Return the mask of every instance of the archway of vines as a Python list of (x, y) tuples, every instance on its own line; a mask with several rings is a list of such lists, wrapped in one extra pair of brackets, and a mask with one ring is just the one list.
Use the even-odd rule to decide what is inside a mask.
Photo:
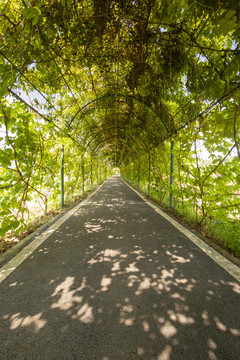
[[(36, 205), (46, 212), (58, 203), (60, 190), (60, 170), (64, 145), (65, 201), (72, 200), (76, 195), (108, 177), (114, 168), (119, 168), (123, 176), (136, 184), (161, 202), (166, 200), (170, 191), (172, 199), (171, 206), (194, 219), (196, 224), (212, 231), (216, 223), (226, 228), (237, 227), (234, 231), (240, 238), (240, 231), (235, 221), (239, 220), (239, 138), (240, 119), (239, 112), (239, 70), (240, 60), (239, 40), (240, 30), (239, 19), (240, 7), (238, 1), (192, 0), (47, 0), (2, 0), (0, 7), (0, 92), (1, 150), (0, 154), (1, 228), (1, 237), (10, 229), (22, 230), (27, 217)], [(173, 180), (173, 141), (175, 145), (174, 184)], [(171, 153), (172, 157), (171, 171), (169, 170)], [(208, 154), (207, 163), (203, 152)], [(222, 200), (217, 202), (218, 195)]]

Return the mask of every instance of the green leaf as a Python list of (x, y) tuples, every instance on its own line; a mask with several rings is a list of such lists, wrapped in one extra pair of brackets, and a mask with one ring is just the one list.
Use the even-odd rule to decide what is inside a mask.
[(6, 210), (0, 212), (0, 217), (6, 216), (12, 213), (11, 212), (11, 211), (6, 209)]
[(11, 225), (12, 221), (11, 218), (6, 217), (3, 221), (1, 225), (1, 231), (5, 233), (4, 234), (9, 230), (11, 230)]
[(15, 220), (11, 222), (11, 228), (14, 229), (15, 229), (19, 227), (20, 223), (18, 220)]
[(32, 7), (28, 8), (24, 8), (23, 11), (23, 15), (28, 19), (29, 19), (33, 18), (34, 14), (34, 8)]
[(39, 15), (35, 15), (32, 20), (32, 24), (33, 26), (36, 25), (39, 19)]
[(7, 204), (3, 202), (1, 202), (1, 205), (2, 209), (7, 210), (9, 210), (9, 204)]
[(3, 153), (0, 153), (0, 166), (4, 167), (5, 168), (6, 168), (11, 165), (11, 159)]

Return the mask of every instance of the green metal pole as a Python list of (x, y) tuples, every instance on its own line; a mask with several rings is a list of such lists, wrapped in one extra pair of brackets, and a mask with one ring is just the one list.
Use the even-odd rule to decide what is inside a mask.
[(175, 141), (171, 140), (171, 155), (170, 172), (170, 185), (169, 202), (169, 207), (172, 208), (173, 206), (173, 179), (174, 163), (174, 142)]
[(84, 170), (84, 160), (82, 160), (82, 192), (84, 195), (84, 180), (85, 182), (84, 175), (85, 177)]
[(150, 196), (150, 188), (151, 174), (151, 155), (149, 152), (149, 164), (148, 179), (148, 196)]
[(61, 152), (61, 207), (64, 207), (64, 145), (62, 145)]
[(138, 161), (138, 188), (139, 190), (140, 182), (140, 161)]
[(93, 180), (92, 167), (92, 159), (91, 161), (91, 165), (90, 169), (91, 173), (90, 177), (91, 181), (91, 189), (93, 186)]

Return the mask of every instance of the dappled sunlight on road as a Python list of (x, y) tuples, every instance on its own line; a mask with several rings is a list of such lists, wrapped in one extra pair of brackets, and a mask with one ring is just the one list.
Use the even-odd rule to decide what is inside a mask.
[[(36, 251), (25, 265), (25, 277), (21, 282), (14, 273), (9, 283), (5, 282), (5, 293), (14, 300), (2, 307), (0, 319), (4, 329), (3, 340), (7, 345), (13, 337), (19, 346), (19, 353), (27, 359), (32, 357), (31, 349), (20, 347), (23, 339), (28, 338), (30, 342), (39, 344), (41, 351), (40, 359), (119, 360), (123, 359), (162, 360), (196, 359), (207, 360), (223, 359), (222, 354), (229, 354), (231, 360), (238, 360), (232, 356), (239, 340), (240, 332), (230, 313), (237, 313), (239, 305), (237, 296), (240, 292), (239, 285), (226, 273), (211, 272), (212, 262), (207, 259), (205, 267), (201, 265), (199, 249), (190, 244), (178, 232), (173, 240), (168, 237), (167, 225), (164, 221), (160, 227), (158, 217), (141, 213), (143, 206), (141, 200), (131, 193), (132, 198), (129, 213), (124, 210), (127, 200), (121, 200), (121, 186), (116, 186), (114, 197), (117, 204), (111, 211), (112, 204), (106, 209), (106, 200), (100, 200), (96, 197), (90, 202), (82, 214), (73, 217), (69, 226), (58, 229), (49, 242)], [(33, 273), (33, 269), (42, 260), (41, 272)], [(30, 286), (31, 282), (40, 284), (32, 293)], [(20, 299), (25, 299), (25, 306), (20, 304)], [(105, 193), (110, 190), (106, 186)], [(51, 338), (50, 342), (45, 340)]]
[[(49, 279), (49, 294), (47, 298), (47, 307), (35, 304), (36, 313), (26, 315), (19, 313), (5, 316), (4, 320), (9, 322), (9, 330), (14, 331), (21, 327), (23, 329), (27, 327), (35, 334), (42, 332), (50, 326), (54, 318), (61, 319), (60, 333), (68, 333), (75, 322), (88, 326), (86, 333), (89, 337), (92, 331), (95, 335), (104, 331), (104, 337), (107, 329), (108, 337), (105, 337), (97, 359), (124, 359), (124, 354), (128, 354), (129, 345), (136, 359), (174, 359), (183, 358), (182, 354), (194, 356), (201, 349), (204, 353), (206, 359), (218, 359), (218, 349), (221, 340), (211, 337), (213, 328), (218, 330), (220, 334), (236, 337), (240, 336), (239, 330), (233, 327), (227, 317), (223, 313), (215, 316), (213, 306), (209, 306), (209, 301), (214, 302), (214, 297), (221, 298), (219, 294), (220, 284), (219, 280), (208, 281), (206, 289), (202, 290), (199, 280), (187, 276), (187, 267), (194, 259), (194, 255), (190, 253), (186, 257), (178, 255), (178, 247), (170, 245), (162, 250), (160, 242), (158, 250), (145, 246), (133, 245), (132, 250), (128, 254), (123, 248), (114, 246), (114, 239), (108, 239), (113, 242), (112, 246), (100, 251), (97, 243), (89, 245), (81, 256), (83, 266), (78, 275), (73, 276), (69, 270), (69, 275), (64, 278)], [(117, 338), (123, 348), (116, 353), (111, 344), (114, 344), (113, 335)], [(196, 294), (202, 297), (198, 304), (194, 303)], [(225, 281), (224, 285), (231, 289), (231, 284)], [(17, 284), (9, 284), (13, 289)], [(135, 236), (136, 242), (141, 240)]]
[[(33, 330), (36, 333), (47, 324), (47, 321), (42, 319), (41, 318), (43, 314), (44, 313), (39, 313), (35, 315), (31, 316), (23, 317), (20, 316), (20, 313), (18, 313), (11, 315), (11, 317), (9, 318), (10, 324), (10, 329), (13, 330), (17, 329), (19, 327), (23, 327), (30, 326)], [(4, 318), (6, 319), (9, 317), (7, 316)]]

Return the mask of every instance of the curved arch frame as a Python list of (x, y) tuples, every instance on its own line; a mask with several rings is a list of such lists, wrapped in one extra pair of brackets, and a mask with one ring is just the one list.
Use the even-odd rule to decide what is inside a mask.
[[(98, 132), (96, 132), (92, 137), (87, 144), (85, 148), (85, 152), (89, 146), (90, 146), (91, 142), (99, 136), (100, 136), (100, 133)], [(139, 142), (140, 145), (142, 143), (144, 146), (146, 151), (149, 152), (149, 149), (144, 140), (141, 139), (141, 143)], [(109, 126), (106, 128), (109, 130), (114, 129), (115, 131), (116, 127), (112, 126), (113, 127)], [(128, 135), (128, 136), (131, 140), (136, 142), (136, 138), (135, 140), (131, 135)], [(126, 128), (122, 127), (117, 127), (118, 130), (123, 130)]]
[(114, 94), (106, 94), (98, 97), (88, 102), (79, 109), (71, 119), (67, 125), (68, 130), (69, 129), (72, 123), (78, 114), (82, 111), (87, 107), (92, 104), (98, 101), (99, 100), (110, 97), (119, 97), (132, 99), (144, 105), (150, 110), (158, 117), (165, 129), (169, 137), (171, 134), (171, 132), (165, 123), (162, 119), (160, 115), (145, 102), (139, 99), (134, 96), (125, 94), (116, 94), (112, 93)]
[[(100, 151), (102, 146), (106, 149), (106, 145), (107, 143), (107, 147), (114, 146), (115, 146), (115, 144), (110, 142), (104, 141), (106, 142), (102, 142), (102, 143), (97, 145), (96, 149), (94, 151), (94, 155), (95, 155)], [(136, 155), (136, 151), (131, 147), (129, 145), (127, 142), (127, 141), (122, 139), (121, 141), (126, 145), (126, 147), (128, 150), (132, 155), (132, 156)], [(119, 162), (124, 164), (122, 160), (120, 159), (119, 158)], [(117, 166), (120, 164), (115, 164), (115, 166)]]

